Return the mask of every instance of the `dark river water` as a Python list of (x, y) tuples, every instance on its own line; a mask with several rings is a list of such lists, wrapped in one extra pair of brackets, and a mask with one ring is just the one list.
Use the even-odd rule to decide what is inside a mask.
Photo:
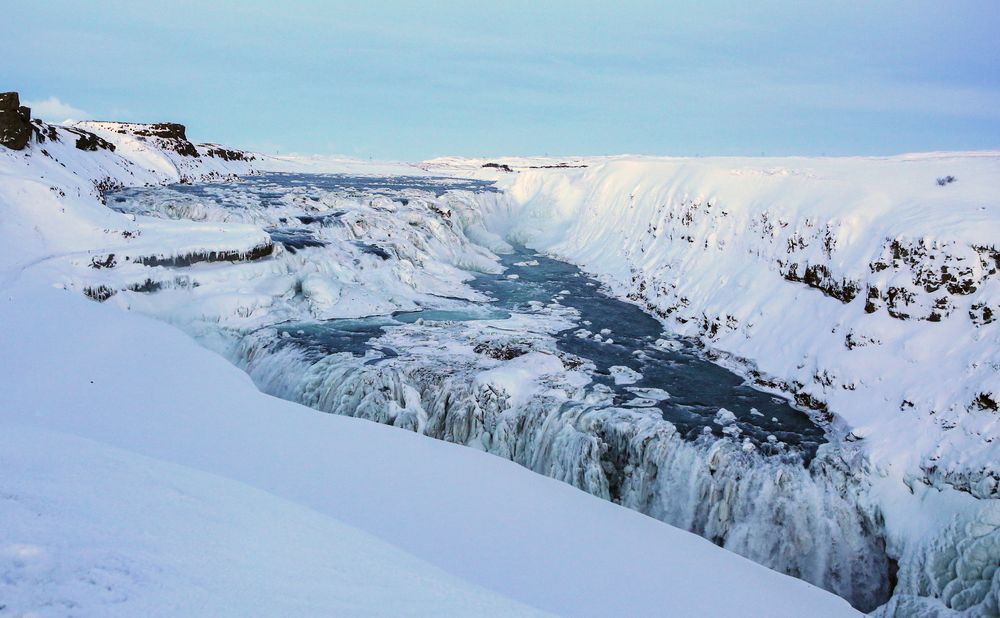
[[(722, 435), (725, 425), (715, 421), (720, 409), (731, 411), (742, 434), (766, 450), (769, 443), (777, 441), (800, 448), (807, 460), (824, 440), (822, 429), (815, 425), (806, 414), (792, 407), (786, 400), (748, 386), (743, 378), (701, 357), (695, 343), (667, 335), (657, 320), (636, 306), (604, 294), (597, 282), (572, 265), (521, 249), (516, 254), (501, 256), (508, 269), (503, 275), (480, 275), (471, 285), (497, 299), (496, 307), (522, 311), (530, 301), (551, 302), (553, 298), (579, 311), (581, 327), (597, 334), (608, 332), (600, 339), (579, 336), (577, 327), (558, 334), (559, 348), (592, 361), (597, 367), (595, 380), (615, 390), (615, 404), (650, 404), (660, 409), (664, 418), (676, 425), (680, 431), (693, 439), (708, 428), (714, 435)], [(642, 375), (635, 383), (617, 384), (608, 369), (615, 366), (629, 368)], [(642, 389), (660, 389), (669, 394), (669, 398), (656, 401), (657, 395), (642, 397)]]
[[(391, 316), (290, 324), (277, 328), (281, 335), (316, 360), (331, 353), (350, 352), (361, 357), (372, 348), (372, 341), (393, 325), (441, 321), (495, 320), (508, 318), (511, 312), (529, 312), (554, 303), (575, 309), (579, 314), (578, 325), (555, 334), (560, 349), (594, 364), (593, 381), (614, 391), (614, 406), (655, 408), (684, 435), (693, 440), (708, 432), (718, 437), (728, 432), (741, 440), (747, 438), (764, 453), (799, 451), (807, 463), (824, 440), (823, 431), (803, 412), (791, 406), (786, 399), (750, 387), (742, 377), (703, 358), (697, 343), (668, 335), (657, 320), (634, 305), (608, 296), (597, 282), (576, 267), (520, 247), (513, 253), (500, 256), (506, 269), (502, 274), (478, 274), (469, 285), (495, 300), (488, 303), (471, 303), (460, 309), (433, 309), (397, 313)], [(391, 348), (377, 347), (383, 356), (371, 363), (397, 356)], [(636, 373), (622, 372), (623, 366)]]

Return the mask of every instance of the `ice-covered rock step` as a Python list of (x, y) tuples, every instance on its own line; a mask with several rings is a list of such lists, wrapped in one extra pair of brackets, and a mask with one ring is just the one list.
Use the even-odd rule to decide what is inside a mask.
[(254, 260), (269, 256), (274, 251), (274, 244), (269, 234), (255, 226), (235, 224), (219, 224), (157, 220), (146, 220), (139, 225), (137, 242), (127, 249), (127, 259), (148, 266), (161, 266), (182, 267), (201, 262), (236, 261)]
[(273, 252), (274, 246), (272, 242), (268, 241), (248, 248), (228, 250), (224, 249), (203, 249), (167, 255), (161, 254), (134, 258), (134, 261), (145, 266), (187, 267), (202, 262), (230, 262), (255, 260), (270, 256)]
[(269, 234), (254, 226), (234, 224), (209, 224), (184, 221), (156, 220), (143, 220), (131, 229), (126, 229), (115, 235), (115, 242), (101, 250), (88, 252), (82, 255), (72, 255), (65, 259), (76, 265), (80, 274), (68, 287), (80, 288), (88, 298), (102, 302), (121, 291), (152, 292), (168, 287), (186, 286), (192, 283), (163, 268), (184, 268), (203, 263), (256, 261), (270, 256), (274, 251), (274, 244)]
[(206, 223), (142, 218), (130, 229), (123, 230), (118, 240), (100, 250), (94, 250), (88, 266), (96, 270), (111, 268), (127, 262), (148, 266), (165, 266), (182, 267), (201, 262), (240, 261), (254, 260), (269, 256), (274, 251), (274, 244), (269, 234), (256, 226), (241, 224)]

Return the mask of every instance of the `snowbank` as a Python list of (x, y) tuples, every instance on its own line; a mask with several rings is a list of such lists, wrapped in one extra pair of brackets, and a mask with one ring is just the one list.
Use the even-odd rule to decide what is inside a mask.
[(0, 593), (5, 611), (42, 616), (311, 616), (345, 614), (360, 616), (453, 614), (458, 615), (534, 616), (542, 613), (475, 586), (336, 519), (239, 482), (129, 452), (67, 434), (5, 423), (0, 438), (5, 467), (0, 515), (6, 524), (0, 535)]

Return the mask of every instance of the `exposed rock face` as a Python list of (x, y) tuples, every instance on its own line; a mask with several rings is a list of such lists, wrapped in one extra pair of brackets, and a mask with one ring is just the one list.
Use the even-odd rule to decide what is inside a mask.
[(147, 125), (141, 128), (134, 130), (134, 135), (181, 140), (187, 141), (185, 125), (177, 123), (156, 123)]
[(153, 139), (158, 147), (176, 152), (184, 156), (196, 157), (200, 155), (195, 147), (186, 136), (186, 129), (184, 125), (176, 123), (137, 124), (131, 123), (114, 123), (118, 125), (117, 132), (126, 135), (130, 134), (140, 137)]
[(0, 93), (0, 144), (15, 150), (22, 150), (28, 144), (32, 131), (30, 120), (30, 109), (20, 105), (18, 93), (14, 92)]
[(511, 168), (506, 164), (501, 164), (490, 162), (482, 165), (481, 167), (486, 168), (494, 168), (499, 171), (508, 172), (513, 172), (512, 168)]
[(226, 161), (252, 161), (255, 157), (249, 153), (239, 150), (227, 148), (221, 146), (217, 144), (200, 144), (204, 151), (204, 156), (214, 157), (222, 159)]
[(80, 129), (70, 129), (68, 130), (76, 136), (75, 147), (81, 150), (94, 152), (100, 149), (114, 151), (116, 146), (93, 133)]
[(200, 262), (245, 261), (251, 261), (261, 259), (269, 256), (273, 253), (274, 247), (273, 243), (269, 240), (264, 243), (245, 250), (229, 250), (195, 251), (181, 255), (163, 256), (158, 255), (133, 258), (134, 262), (147, 266), (186, 267)]
[(57, 128), (54, 126), (37, 119), (36, 119), (31, 122), (33, 131), (37, 142), (39, 143), (43, 143), (47, 141), (56, 142), (60, 141)]

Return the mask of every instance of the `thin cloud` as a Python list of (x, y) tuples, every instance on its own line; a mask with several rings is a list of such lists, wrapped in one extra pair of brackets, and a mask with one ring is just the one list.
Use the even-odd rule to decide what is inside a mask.
[(46, 99), (38, 101), (27, 101), (23, 104), (31, 108), (32, 116), (53, 122), (60, 122), (65, 123), (82, 120), (89, 118), (91, 114), (62, 101), (56, 97), (51, 96)]

